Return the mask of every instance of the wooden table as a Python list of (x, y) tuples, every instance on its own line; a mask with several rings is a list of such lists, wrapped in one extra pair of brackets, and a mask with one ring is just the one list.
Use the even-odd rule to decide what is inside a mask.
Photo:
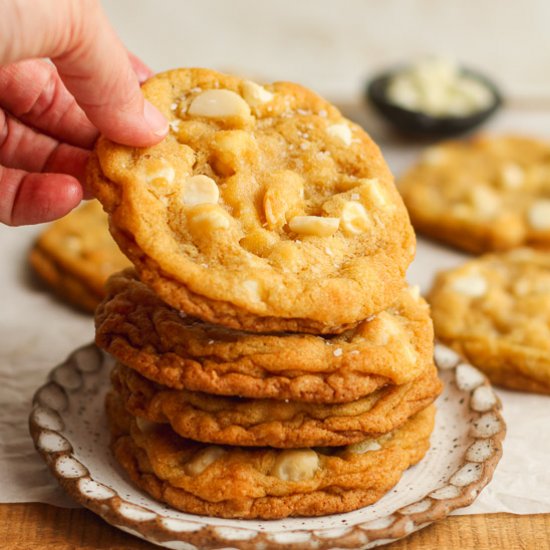
[[(108, 525), (92, 513), (83, 509), (64, 509), (42, 504), (0, 504), (0, 548), (7, 550), (37, 550), (49, 547), (56, 550), (148, 549), (152, 550), (156, 547), (124, 533)], [(397, 543), (384, 547), (390, 550), (550, 550), (550, 514), (520, 516), (500, 514), (452, 517), (428, 527)]]

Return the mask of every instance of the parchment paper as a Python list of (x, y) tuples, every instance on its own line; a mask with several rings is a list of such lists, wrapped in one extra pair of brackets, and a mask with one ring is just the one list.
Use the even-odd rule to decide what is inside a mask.
[[(0, 226), (0, 503), (41, 502), (68, 507), (75, 505), (61, 491), (34, 450), (27, 428), (27, 419), (31, 397), (51, 369), (76, 347), (93, 339), (93, 322), (91, 317), (76, 312), (54, 298), (31, 275), (26, 265), (26, 253), (40, 227), (10, 228)], [(504, 512), (527, 514), (550, 512), (550, 397), (497, 390), (503, 403), (508, 432), (504, 447), (504, 456), (496, 471), (493, 481), (482, 493), (473, 505), (458, 512), (464, 514)], [(364, 110), (355, 108), (344, 108), (348, 115), (364, 124), (380, 145), (394, 172), (398, 174), (411, 162), (425, 143), (413, 145), (389, 133)], [(416, 259), (409, 272), (409, 281), (427, 291), (435, 271), (459, 264), (466, 257), (449, 249), (420, 239)], [(491, 123), (490, 129), (517, 131), (550, 137), (550, 112), (507, 110)]]

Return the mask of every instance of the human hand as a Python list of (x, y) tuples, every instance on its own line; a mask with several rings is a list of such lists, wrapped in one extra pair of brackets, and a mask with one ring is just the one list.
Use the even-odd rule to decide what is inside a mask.
[(127, 52), (115, 34), (102, 10), (98, 0), (0, 0), (0, 222), (11, 225), (33, 224), (52, 220), (62, 216), (78, 205), (85, 193), (82, 185), (85, 167), (89, 152), (99, 132), (116, 142), (137, 147), (150, 146), (160, 141), (167, 133), (168, 123), (157, 109), (143, 99), (138, 83), (150, 76), (150, 70), (139, 60)]

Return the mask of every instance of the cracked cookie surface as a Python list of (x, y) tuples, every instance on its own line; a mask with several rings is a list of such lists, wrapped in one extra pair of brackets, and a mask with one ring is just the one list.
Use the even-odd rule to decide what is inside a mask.
[(263, 447), (249, 448), (205, 445), (178, 437), (168, 426), (136, 420), (126, 413), (116, 394), (112, 393), (108, 395), (107, 408), (113, 437), (112, 446), (116, 459), (127, 472), (134, 483), (157, 499), (185, 512), (231, 518), (256, 518), (273, 519), (294, 516), (312, 516), (346, 512), (375, 502), (394, 486), (406, 469), (420, 460), (429, 449), (429, 440), (434, 424), (435, 408), (431, 406), (414, 416), (400, 428), (384, 436), (350, 446), (333, 448), (329, 451), (310, 448), (280, 450)]
[(171, 132), (159, 145), (145, 149), (131, 149), (100, 138), (89, 166), (89, 183), (109, 214), (112, 234), (135, 265), (141, 277), (163, 300), (191, 315), (216, 324), (253, 331), (288, 331), (338, 333), (389, 306), (402, 285), (403, 276), (414, 254), (414, 237), (408, 215), (378, 148), (360, 127), (343, 118), (336, 108), (307, 89), (292, 83), (276, 83), (264, 86), (204, 69), (180, 69), (157, 75), (143, 85), (144, 94), (170, 120)]
[(92, 312), (104, 296), (104, 283), (110, 275), (131, 265), (129, 261), (120, 251), (108, 231), (108, 218), (96, 200), (88, 202), (46, 228), (39, 236), (29, 254), (29, 261), (40, 277), (59, 295), (81, 309)]
[(172, 390), (149, 381), (130, 368), (118, 364), (112, 374), (113, 386), (121, 398), (125, 407), (132, 415), (157, 423), (168, 423), (177, 434), (186, 438), (207, 443), (248, 446), (266, 446), (282, 448), (349, 445), (363, 440), (368, 436), (374, 436), (386, 433), (400, 426), (410, 417), (432, 403), (440, 392), (441, 385), (435, 368), (418, 379), (400, 386), (387, 386), (365, 397), (349, 403), (333, 405), (304, 403), (293, 401), (223, 397), (183, 390)]
[(403, 288), (391, 308), (339, 335), (331, 337), (291, 333), (263, 334), (231, 330), (197, 321), (168, 306), (146, 285), (140, 282), (132, 269), (113, 276), (107, 283), (107, 296), (96, 312), (96, 343), (124, 364), (136, 370), (149, 379), (168, 387), (224, 395), (333, 403), (350, 401), (366, 395), (387, 384), (404, 384), (419, 377), (433, 367), (433, 329), (426, 302), (411, 288)]
[(458, 350), (473, 364), (485, 372), (494, 383), (513, 389), (550, 394), (550, 253), (524, 248), (504, 253), (486, 255), (438, 275), (428, 297), (431, 304), (436, 336), (443, 342)]
[(449, 141), (427, 149), (418, 163), (398, 180), (398, 187), (408, 208), (415, 230), (468, 251), (478, 253), (511, 249), (523, 245), (550, 245), (550, 142), (512, 135), (494, 136), (480, 135), (465, 141)]

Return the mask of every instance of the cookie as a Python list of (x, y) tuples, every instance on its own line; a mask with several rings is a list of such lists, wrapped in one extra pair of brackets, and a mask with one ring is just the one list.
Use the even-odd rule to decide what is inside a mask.
[(503, 251), (524, 245), (550, 245), (550, 143), (535, 139), (509, 135), (499, 136), (478, 136), (466, 141), (449, 141), (428, 149), (417, 165), (412, 168), (397, 182), (417, 231), (470, 252)]
[(372, 436), (386, 433), (402, 425), (408, 418), (432, 403), (440, 392), (441, 386), (435, 366), (419, 379), (399, 386), (389, 385), (365, 397), (346, 404), (329, 405), (262, 399), (249, 399), (214, 396), (202, 393), (183, 390), (171, 390), (153, 383), (127, 367), (118, 363), (112, 374), (112, 381), (127, 410), (133, 415), (157, 423), (168, 423), (174, 431), (182, 437), (206, 443), (248, 446), (266, 446), (282, 448), (347, 445), (364, 440), (367, 435)]
[(97, 201), (90, 201), (49, 226), (38, 238), (29, 254), (29, 261), (36, 272), (54, 291), (74, 305), (86, 311), (92, 312), (104, 296), (104, 283), (111, 274), (130, 265), (129, 261), (120, 251), (108, 232), (108, 218)]
[(550, 394), (550, 253), (524, 248), (498, 254), (486, 255), (468, 262), (460, 267), (439, 274), (429, 295), (437, 338), (464, 355), (473, 364), (485, 372), (494, 383), (513, 389)]
[(115, 393), (110, 393), (107, 404), (113, 437), (112, 447), (116, 458), (135, 484), (155, 498), (175, 508), (189, 513), (229, 518), (252, 518), (273, 519), (291, 516), (313, 516), (346, 512), (375, 502), (393, 487), (407, 468), (420, 460), (428, 450), (430, 435), (433, 429), (435, 408), (431, 406), (413, 417), (399, 429), (377, 439), (369, 439), (351, 446), (322, 449), (305, 448), (280, 450), (263, 447), (249, 448), (206, 445), (178, 437), (167, 425), (135, 420), (125, 412)]
[(281, 330), (320, 333), (337, 333), (390, 306), (403, 283), (404, 274), (414, 254), (415, 242), (408, 215), (378, 148), (361, 128), (345, 119), (335, 107), (303, 87), (286, 82), (264, 86), (204, 69), (180, 69), (157, 75), (144, 84), (143, 93), (170, 120), (171, 132), (158, 146), (134, 150), (100, 137), (88, 168), (88, 183), (109, 213), (111, 233), (138, 270), (141, 279), (171, 306), (211, 323), (260, 332)]
[(168, 387), (215, 394), (259, 398), (287, 399), (325, 403), (348, 402), (366, 395), (387, 384), (404, 384), (419, 377), (433, 367), (433, 329), (427, 305), (414, 289), (404, 288), (398, 294), (397, 301), (391, 308), (339, 335), (331, 337), (294, 333), (262, 334), (226, 329), (197, 321), (168, 306), (146, 285), (140, 282), (131, 270), (112, 276), (106, 285), (107, 296), (96, 312), (96, 343), (124, 364), (136, 370), (149, 379)]

